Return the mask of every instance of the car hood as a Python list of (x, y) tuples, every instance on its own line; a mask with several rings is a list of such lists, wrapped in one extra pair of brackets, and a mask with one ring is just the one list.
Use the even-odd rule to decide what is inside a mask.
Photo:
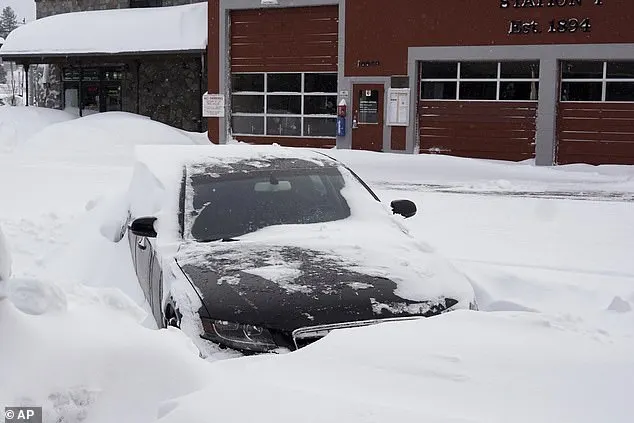
[(182, 246), (176, 258), (182, 270), (197, 289), (203, 300), (201, 315), (213, 319), (260, 325), (273, 329), (289, 332), (298, 328), (328, 324), (389, 318), (435, 315), (457, 304), (460, 299), (443, 296), (413, 300), (397, 295), (398, 285), (388, 275), (369, 272), (351, 262), (348, 257), (333, 252), (286, 245), (273, 245), (269, 243), (236, 241), (202, 244), (190, 243)]

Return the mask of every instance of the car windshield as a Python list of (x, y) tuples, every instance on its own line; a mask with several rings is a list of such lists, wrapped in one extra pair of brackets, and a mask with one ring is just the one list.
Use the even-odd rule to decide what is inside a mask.
[(350, 216), (350, 209), (341, 192), (345, 184), (342, 175), (336, 167), (283, 170), (258, 170), (245, 173), (233, 173), (216, 177), (205, 174), (191, 176), (192, 209), (189, 214), (191, 221), (191, 235), (195, 240), (203, 242), (219, 240), (228, 240), (273, 225), (318, 223), (344, 219)]

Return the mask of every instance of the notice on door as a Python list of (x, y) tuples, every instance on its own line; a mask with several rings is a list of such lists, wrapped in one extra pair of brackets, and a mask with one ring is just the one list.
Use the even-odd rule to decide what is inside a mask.
[(202, 111), (203, 117), (225, 117), (225, 96), (220, 94), (213, 94), (205, 93), (203, 96), (203, 102), (202, 100), (203, 109)]
[(409, 126), (410, 98), (410, 89), (406, 88), (398, 89), (392, 88), (388, 90), (388, 113), (387, 126)]

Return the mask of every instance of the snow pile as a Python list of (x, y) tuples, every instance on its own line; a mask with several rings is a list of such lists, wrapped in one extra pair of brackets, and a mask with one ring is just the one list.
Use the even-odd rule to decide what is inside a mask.
[[(4, 338), (0, 345), (0, 406), (43, 406), (44, 422), (109, 422), (113, 421), (148, 422), (156, 421), (162, 402), (204, 387), (211, 380), (204, 362), (200, 360), (190, 340), (177, 330), (149, 330), (142, 327), (119, 309), (88, 301), (85, 295), (81, 303), (69, 295), (68, 302), (74, 301), (73, 307), (63, 308), (66, 299), (60, 288), (43, 281), (31, 281), (11, 280), (9, 284), (10, 301), (0, 301), (0, 332)], [(47, 309), (33, 310), (29, 299), (38, 305), (47, 304)]]
[(74, 118), (72, 115), (58, 110), (34, 107), (10, 107), (0, 107), (0, 153), (12, 151), (17, 145), (48, 126), (60, 122), (64, 122)]
[(510, 162), (472, 159), (439, 155), (399, 155), (373, 152), (330, 149), (323, 152), (340, 160), (350, 166), (365, 180), (375, 186), (405, 190), (435, 190), (442, 189), (451, 192), (519, 192), (523, 191), (536, 192), (594, 192), (598, 191), (634, 193), (634, 167), (611, 165), (596, 166), (579, 164), (551, 167), (537, 167), (531, 162)]
[(172, 52), (177, 51), (204, 51), (207, 46), (208, 25), (207, 20), (207, 2), (180, 6), (153, 8), (118, 9), (60, 14), (36, 20), (18, 28), (11, 33), (0, 50), (0, 54), (9, 56), (96, 53)]
[(163, 144), (188, 145), (203, 142), (201, 134), (189, 133), (152, 120), (143, 116), (122, 112), (109, 112), (92, 115), (57, 125), (49, 126), (22, 143), (16, 151), (16, 156), (48, 161), (64, 161), (73, 163), (124, 166), (132, 166), (135, 145), (150, 145)]
[[(208, 422), (210, 410), (217, 421), (246, 422), (253, 421), (278, 423), (299, 421), (311, 423), (338, 421), (357, 422), (423, 421), (433, 423), (532, 423), (536, 422), (591, 423), (608, 420), (615, 423), (631, 423), (634, 407), (628, 397), (634, 388), (634, 361), (633, 314), (616, 322), (602, 316), (589, 320), (570, 317), (524, 313), (479, 313), (459, 311), (424, 320), (392, 323), (356, 329), (335, 331), (321, 341), (295, 353), (282, 356), (228, 361), (214, 364), (209, 385), (204, 389), (175, 402), (178, 406), (161, 419), (161, 423)], [(242, 406), (249, 397), (249, 407)]]

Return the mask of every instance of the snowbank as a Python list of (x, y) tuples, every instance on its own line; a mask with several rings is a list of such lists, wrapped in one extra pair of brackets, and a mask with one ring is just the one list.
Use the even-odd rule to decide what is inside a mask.
[[(188, 338), (176, 330), (155, 331), (143, 328), (113, 304), (105, 304), (93, 301), (84, 293), (79, 302), (77, 294), (68, 297), (74, 304), (67, 311), (62, 307), (48, 308), (43, 315), (25, 314), (13, 304), (14, 298), (0, 302), (0, 332), (4, 338), (0, 345), (0, 406), (36, 405), (44, 407), (44, 422), (76, 422), (87, 421), (104, 423), (114, 421), (151, 422), (156, 419), (161, 404), (165, 401), (201, 388), (211, 380), (206, 367)], [(11, 280), (10, 291), (18, 293), (17, 305), (24, 305), (27, 298), (38, 304), (51, 302), (51, 293), (60, 291), (46, 282)], [(95, 297), (102, 298), (103, 294), (96, 290)]]
[(60, 55), (89, 53), (93, 54), (100, 53), (172, 52), (177, 51), (205, 51), (207, 44), (207, 2), (180, 6), (153, 8), (121, 9), (67, 13), (38, 19), (18, 28), (10, 34), (0, 50), (0, 54), (12, 57), (23, 55)]
[(518, 193), (525, 190), (530, 193), (547, 192), (619, 192), (634, 193), (634, 166), (607, 165), (597, 166), (579, 164), (551, 167), (537, 167), (530, 161), (516, 163), (501, 161), (472, 159), (440, 155), (417, 155), (380, 153), (361, 151), (329, 149), (323, 152), (349, 165), (364, 179), (376, 187), (383, 187), (404, 190), (441, 190), (451, 192), (471, 192)]
[(133, 163), (134, 147), (138, 145), (188, 145), (203, 142), (201, 134), (189, 133), (152, 120), (146, 117), (134, 114), (121, 112), (109, 112), (88, 116), (46, 128), (22, 143), (16, 151), (16, 156), (39, 160), (72, 162), (78, 164), (129, 166)]
[[(527, 423), (556, 421), (562, 423), (631, 422), (634, 406), (628, 397), (634, 388), (634, 338), (623, 336), (621, 331), (631, 334), (632, 315), (613, 322), (606, 316), (589, 321), (567, 317), (522, 313), (479, 313), (459, 311), (420, 321), (398, 322), (331, 333), (322, 341), (290, 355), (216, 363), (212, 370), (212, 381), (205, 389), (177, 401), (178, 406), (158, 422), (208, 422), (211, 410), (215, 420), (237, 422), (360, 422), (424, 421), (434, 423)], [(249, 407), (242, 406), (248, 397)]]
[(72, 115), (58, 110), (34, 107), (7, 107), (0, 107), (0, 153), (12, 151), (17, 145), (48, 126), (53, 124), (70, 120), (74, 118)]

